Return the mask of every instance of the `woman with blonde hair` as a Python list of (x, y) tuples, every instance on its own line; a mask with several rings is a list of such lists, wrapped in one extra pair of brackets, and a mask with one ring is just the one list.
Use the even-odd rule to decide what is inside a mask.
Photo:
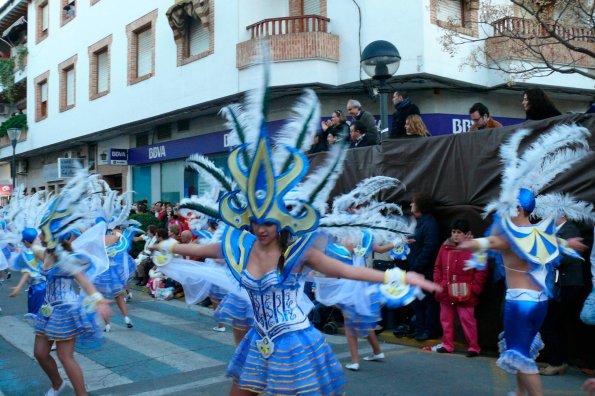
[(419, 115), (414, 114), (407, 117), (405, 123), (405, 127), (407, 136), (412, 137), (428, 137), (432, 135), (428, 130), (422, 119)]

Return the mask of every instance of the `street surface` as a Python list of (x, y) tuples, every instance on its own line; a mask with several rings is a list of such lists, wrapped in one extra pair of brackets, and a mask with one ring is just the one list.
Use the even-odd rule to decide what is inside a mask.
[[(76, 357), (83, 370), (90, 395), (127, 395), (148, 396), (171, 395), (205, 395), (222, 396), (228, 393), (231, 382), (225, 377), (226, 365), (234, 350), (231, 332), (219, 333), (213, 331), (212, 310), (198, 306), (187, 307), (182, 300), (157, 301), (137, 290), (128, 306), (134, 329), (127, 329), (117, 308), (113, 305), (112, 331), (108, 333), (102, 350)], [(461, 354), (439, 354), (422, 351), (416, 347), (384, 343), (385, 362), (367, 362), (360, 359), (360, 372), (347, 372), (347, 395), (401, 396), (410, 395), (504, 395), (514, 388), (514, 378), (496, 367), (494, 355), (470, 359)], [(26, 309), (26, 293), (21, 293), (16, 299), (7, 298), (11, 287), (17, 284), (19, 273), (0, 288), (0, 377), (0, 396), (44, 395), (51, 383), (33, 358), (33, 329), (21, 318)], [(587, 376), (576, 369), (571, 369), (565, 376), (542, 377), (546, 395), (572, 396), (581, 395), (580, 386)], [(326, 336), (341, 363), (349, 362), (348, 350), (344, 336)], [(367, 342), (363, 339), (360, 344), (360, 358), (370, 352)], [(74, 395), (70, 385), (61, 395)]]

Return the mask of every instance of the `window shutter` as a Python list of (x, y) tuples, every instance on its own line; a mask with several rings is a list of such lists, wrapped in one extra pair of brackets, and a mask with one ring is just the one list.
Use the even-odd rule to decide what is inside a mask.
[(46, 102), (48, 98), (47, 83), (42, 83), (40, 87), (41, 97), (41, 102)]
[(41, 12), (42, 16), (41, 17), (42, 21), (41, 26), (42, 24), (42, 31), (46, 31), (48, 29), (49, 21), (49, 9), (48, 4), (47, 4), (42, 7)]
[(108, 84), (108, 53), (106, 49), (105, 51), (101, 52), (96, 55), (97, 59), (97, 93), (105, 92), (109, 89)]
[(200, 22), (193, 18), (189, 18), (189, 30), (188, 34), (189, 40), (189, 56), (193, 56), (201, 53), (209, 49), (209, 32)]
[(440, 0), (438, 3), (438, 11), (437, 16), (438, 20), (445, 21), (452, 21), (456, 25), (462, 25), (462, 9), (463, 5), (461, 0)]
[(138, 41), (137, 52), (137, 77), (141, 77), (148, 74), (152, 73), (152, 29), (150, 28), (142, 32), (138, 33), (137, 37)]
[(71, 106), (75, 104), (75, 72), (74, 68), (72, 68), (66, 71), (66, 104), (67, 106)]
[(320, 0), (304, 0), (303, 3), (303, 11), (304, 15), (320, 15), (321, 13)]

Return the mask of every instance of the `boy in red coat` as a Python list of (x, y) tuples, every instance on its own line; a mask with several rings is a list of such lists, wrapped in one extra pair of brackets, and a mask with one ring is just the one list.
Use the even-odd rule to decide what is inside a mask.
[(440, 319), (443, 330), (442, 345), (431, 349), (441, 353), (450, 353), (454, 351), (454, 328), (455, 314), (458, 314), (468, 346), (466, 357), (474, 357), (479, 355), (480, 349), (478, 344), (477, 325), (474, 313), (475, 305), (479, 304), (479, 296), (482, 291), (488, 275), (487, 271), (479, 271), (475, 269), (465, 270), (465, 261), (471, 258), (472, 252), (459, 250), (458, 243), (471, 238), (469, 224), (465, 219), (457, 219), (451, 225), (451, 237), (446, 240), (441, 247), (434, 268), (434, 282), (442, 286), (443, 291), (436, 294), (435, 298), (440, 304)]

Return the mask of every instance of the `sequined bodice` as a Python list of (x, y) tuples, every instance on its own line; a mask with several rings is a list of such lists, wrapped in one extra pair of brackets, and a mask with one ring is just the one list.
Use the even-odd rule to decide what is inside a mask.
[(56, 267), (46, 270), (42, 268), (40, 271), (41, 275), (45, 276), (47, 280), (46, 289), (46, 294), (45, 298), (46, 302), (52, 305), (75, 303), (78, 299), (78, 294), (75, 287), (75, 279), (70, 275), (68, 275), (58, 272)]
[(291, 274), (280, 284), (276, 271), (269, 272), (257, 280), (245, 270), (242, 274), (241, 282), (248, 292), (254, 310), (255, 328), (262, 336), (267, 336), (271, 339), (286, 332), (298, 330), (310, 326), (307, 316), (299, 305), (300, 297), (303, 292), (299, 274)]

